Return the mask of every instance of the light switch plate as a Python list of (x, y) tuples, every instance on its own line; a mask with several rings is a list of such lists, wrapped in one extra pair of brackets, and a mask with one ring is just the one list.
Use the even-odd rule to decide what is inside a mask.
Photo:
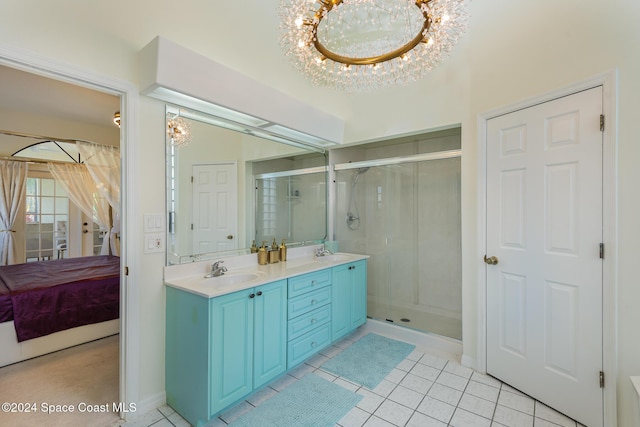
[(165, 231), (165, 223), (163, 214), (158, 214), (146, 213), (143, 215), (144, 227), (144, 233), (153, 233)]
[(144, 233), (144, 253), (160, 253), (165, 251), (165, 237), (164, 233)]

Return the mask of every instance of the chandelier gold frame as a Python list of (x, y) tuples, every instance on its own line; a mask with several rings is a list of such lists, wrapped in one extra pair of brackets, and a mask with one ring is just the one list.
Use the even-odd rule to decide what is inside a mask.
[(326, 15), (335, 7), (343, 3), (343, 0), (319, 0), (321, 5), (316, 12), (314, 21), (305, 20), (302, 24), (312, 26), (313, 42), (316, 49), (326, 58), (348, 65), (373, 65), (400, 57), (412, 50), (420, 43), (428, 43), (428, 39), (424, 35), (428, 31), (431, 24), (431, 19), (427, 12), (422, 9), (422, 5), (426, 5), (433, 0), (416, 0), (415, 4), (425, 19), (421, 29), (415, 37), (405, 45), (385, 54), (377, 56), (357, 58), (348, 57), (334, 53), (325, 47), (320, 41), (317, 35), (318, 27)]

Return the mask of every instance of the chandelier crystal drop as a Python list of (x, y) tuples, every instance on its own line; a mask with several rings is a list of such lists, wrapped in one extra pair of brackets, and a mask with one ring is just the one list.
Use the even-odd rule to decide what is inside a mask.
[(185, 146), (189, 144), (191, 140), (191, 125), (188, 121), (181, 117), (178, 116), (167, 120), (167, 132), (172, 144), (181, 147)]
[(411, 83), (421, 78), (447, 56), (466, 29), (468, 15), (466, 11), (469, 0), (281, 0), (279, 9), (281, 21), (281, 46), (296, 68), (308, 76), (315, 84), (333, 87), (345, 92), (358, 92), (374, 90), (389, 85)]

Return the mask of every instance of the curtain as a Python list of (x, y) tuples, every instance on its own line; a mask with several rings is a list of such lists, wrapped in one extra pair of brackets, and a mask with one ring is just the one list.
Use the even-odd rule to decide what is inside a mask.
[(118, 147), (100, 145), (81, 141), (77, 141), (77, 146), (82, 159), (101, 194), (105, 197), (112, 209), (113, 217), (111, 232), (111, 250), (114, 255), (119, 255), (119, 245), (118, 238), (120, 231), (120, 209), (121, 205), (120, 196), (120, 153)]
[(19, 210), (24, 199), (28, 165), (22, 162), (0, 160), (0, 265), (8, 265), (20, 262), (14, 243), (14, 232), (12, 229), (16, 218), (23, 212)]
[(90, 217), (103, 229), (107, 230), (101, 250), (101, 255), (108, 255), (110, 252), (110, 235), (109, 204), (106, 198), (103, 197), (88, 170), (84, 164), (60, 164), (48, 163), (49, 170), (55, 179), (64, 187), (68, 194), (70, 200), (80, 208), (84, 214)]

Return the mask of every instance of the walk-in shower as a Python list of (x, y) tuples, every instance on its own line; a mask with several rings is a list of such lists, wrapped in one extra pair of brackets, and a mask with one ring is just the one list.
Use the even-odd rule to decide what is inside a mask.
[(461, 340), (461, 207), (460, 178), (460, 150), (447, 151), (340, 164), (336, 164), (336, 217), (335, 232), (341, 251), (369, 254), (368, 273), (368, 317), (391, 322), (412, 328)]

